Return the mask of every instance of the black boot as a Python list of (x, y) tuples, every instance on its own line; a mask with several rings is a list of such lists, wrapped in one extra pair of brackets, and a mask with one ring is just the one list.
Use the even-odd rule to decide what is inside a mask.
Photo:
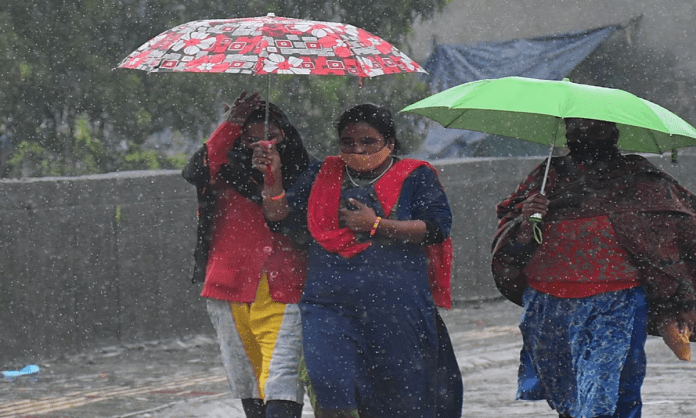
[(266, 404), (266, 418), (301, 418), (302, 415), (303, 405), (292, 401), (282, 400), (269, 400)]
[(247, 399), (242, 399), (242, 404), (246, 417), (247, 418), (265, 418), (266, 414), (266, 407), (262, 399), (252, 398)]

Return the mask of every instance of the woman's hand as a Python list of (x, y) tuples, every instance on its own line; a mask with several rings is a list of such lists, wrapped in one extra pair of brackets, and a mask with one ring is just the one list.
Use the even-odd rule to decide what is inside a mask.
[(537, 213), (541, 214), (543, 219), (546, 214), (548, 210), (549, 200), (544, 194), (537, 193), (530, 196), (523, 202), (522, 211), (522, 215), (525, 221), (528, 221), (530, 216)]
[(690, 330), (691, 334), (696, 334), (696, 309), (691, 309), (691, 310), (677, 314), (677, 320), (680, 329), (685, 330)]
[(264, 182), (262, 192), (263, 203), (262, 206), (263, 213), (267, 220), (274, 221), (280, 221), (286, 218), (291, 210), (286, 199), (281, 174), (281, 163), (280, 156), (273, 141), (260, 141), (251, 145), (253, 149), (252, 160), (253, 167), (261, 171), (264, 176)]
[(261, 106), (261, 99), (259, 93), (255, 92), (247, 97), (248, 92), (244, 91), (235, 99), (232, 107), (225, 103), (224, 105), (225, 115), (225, 122), (233, 123), (239, 126), (243, 126), (250, 114)]
[(353, 232), (367, 232), (371, 231), (375, 222), (377, 217), (375, 211), (370, 207), (355, 199), (348, 199), (349, 204), (354, 206), (357, 209), (353, 210), (345, 208), (339, 210), (339, 221)]
[(665, 342), (680, 360), (691, 361), (691, 353), (689, 339), (696, 330), (696, 310), (692, 309), (688, 311), (679, 313), (674, 317), (663, 319), (658, 328)]
[(251, 145), (253, 149), (252, 160), (252, 166), (264, 174), (264, 191), (266, 195), (273, 196), (282, 193), (283, 189), (282, 181), (276, 181), (276, 179), (281, 179), (281, 163), (280, 156), (273, 141), (260, 141)]
[[(421, 243), (424, 239), (427, 233), (427, 228), (425, 222), (421, 220), (395, 220), (382, 218), (378, 224), (375, 234), (405, 242), (416, 243)], [(354, 232), (371, 232), (375, 225), (377, 218), (375, 211), (370, 207), (354, 199), (349, 199), (348, 202), (356, 208), (355, 210), (345, 209), (340, 209), (339, 214), (339, 219), (345, 226)]]

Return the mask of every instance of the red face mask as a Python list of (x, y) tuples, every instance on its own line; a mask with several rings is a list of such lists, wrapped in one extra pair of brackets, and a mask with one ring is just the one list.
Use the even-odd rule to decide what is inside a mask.
[(369, 172), (374, 170), (380, 166), (391, 154), (392, 150), (386, 145), (382, 150), (372, 154), (357, 154), (340, 152), (339, 154), (343, 161), (352, 169), (358, 172)]

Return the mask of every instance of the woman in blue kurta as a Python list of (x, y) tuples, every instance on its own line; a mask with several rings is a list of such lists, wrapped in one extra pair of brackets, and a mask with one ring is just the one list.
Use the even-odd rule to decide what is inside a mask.
[[(264, 211), (268, 219), (278, 221), (293, 213), (304, 219), (313, 239), (310, 245), (307, 283), (301, 302), (305, 359), (318, 404), (317, 417), (461, 417), (462, 379), (446, 329), (435, 305), (450, 307), (451, 244), (448, 238), (452, 217), (448, 201), (434, 169), (423, 161), (396, 158), (393, 153), (398, 147), (393, 120), (388, 110), (372, 105), (359, 105), (345, 112), (338, 123), (340, 157), (330, 157), (310, 167), (287, 192), (277, 186), (264, 186)], [(253, 160), (263, 172), (279, 170), (279, 161), (273, 150), (257, 148)]]

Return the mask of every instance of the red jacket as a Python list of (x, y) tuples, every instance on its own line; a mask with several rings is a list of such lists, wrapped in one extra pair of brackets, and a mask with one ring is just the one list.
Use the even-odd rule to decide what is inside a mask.
[(216, 196), (204, 285), (201, 295), (205, 297), (236, 302), (253, 302), (263, 273), (266, 272), (271, 296), (276, 301), (286, 303), (298, 303), (301, 297), (306, 273), (306, 257), (304, 252), (297, 250), (288, 237), (270, 230), (263, 215), (260, 205), (246, 198), (220, 180), (215, 180), (222, 164), (226, 163), (228, 153), (241, 132), (240, 127), (230, 123), (222, 123), (206, 142), (207, 154), (207, 163), (212, 181), (208, 185)]

